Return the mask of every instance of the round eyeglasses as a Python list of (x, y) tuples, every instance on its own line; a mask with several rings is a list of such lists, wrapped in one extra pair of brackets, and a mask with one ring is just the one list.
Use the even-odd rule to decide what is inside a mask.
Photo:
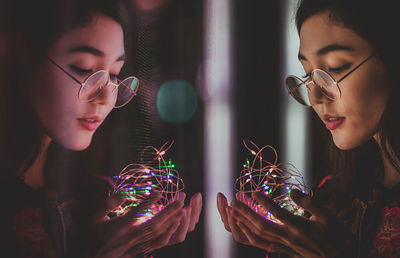
[(81, 86), (78, 93), (78, 98), (82, 101), (90, 102), (99, 96), (105, 86), (111, 85), (115, 87), (112, 91), (116, 96), (116, 101), (114, 104), (114, 108), (119, 108), (129, 103), (132, 98), (136, 95), (139, 87), (139, 81), (136, 77), (132, 76), (128, 77), (123, 80), (118, 80), (114, 82), (110, 80), (110, 76), (108, 71), (102, 70), (97, 71), (88, 76), (83, 82), (81, 82), (50, 58), (47, 59), (66, 74)]
[(331, 100), (336, 100), (340, 99), (341, 95), (341, 91), (338, 83), (339, 83), (363, 64), (369, 60), (375, 54), (372, 54), (338, 80), (337, 81), (330, 75), (322, 69), (315, 69), (310, 73), (310, 78), (304, 81), (296, 76), (292, 75), (287, 76), (285, 80), (285, 86), (289, 95), (290, 95), (297, 101), (301, 104), (309, 107), (314, 104), (311, 100), (310, 95), (311, 91), (310, 84), (316, 85), (324, 96)]

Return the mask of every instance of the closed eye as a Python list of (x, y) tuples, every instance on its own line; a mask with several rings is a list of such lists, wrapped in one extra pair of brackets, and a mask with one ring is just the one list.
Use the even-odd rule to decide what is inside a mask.
[(343, 72), (349, 68), (350, 68), (351, 64), (352, 63), (348, 63), (348, 64), (343, 65), (339, 67), (335, 67), (329, 68), (329, 72), (332, 73), (339, 74)]
[(84, 69), (74, 65), (70, 65), (69, 67), (71, 70), (72, 71), (77, 74), (82, 75), (87, 75), (92, 73), (94, 71), (91, 69)]
[(118, 75), (116, 74), (110, 74), (110, 79), (113, 83), (117, 83), (118, 81)]

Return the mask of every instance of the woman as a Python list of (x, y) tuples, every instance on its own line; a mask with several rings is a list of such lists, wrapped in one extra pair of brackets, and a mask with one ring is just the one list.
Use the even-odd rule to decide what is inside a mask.
[(317, 187), (313, 197), (303, 194), (299, 191), (292, 191), (291, 197), (299, 205), (311, 214), (311, 218), (296, 216), (281, 208), (268, 198), (260, 193), (253, 194), (253, 198), (261, 204), (284, 224), (279, 225), (266, 220), (239, 201), (233, 201), (232, 207), (228, 206), (226, 198), (220, 193), (217, 198), (218, 207), (226, 229), (232, 232), (234, 239), (239, 242), (259, 247), (270, 252), (278, 252), (301, 257), (398, 257), (400, 252), (400, 142), (398, 134), (400, 127), (398, 122), (400, 109), (398, 98), (400, 89), (397, 79), (398, 62), (400, 55), (399, 42), (392, 28), (398, 23), (396, 10), (389, 1), (302, 0), (296, 14), (296, 23), (300, 38), (300, 47), (298, 57), (306, 72), (303, 80), (296, 76), (288, 76), (285, 82), (289, 94), (301, 104), (312, 107), (329, 131), (333, 142), (330, 156), (332, 167), (329, 176)]
[[(6, 46), (9, 54), (1, 60), (9, 72), (6, 78), (2, 78), (2, 125), (2, 152), (1, 167), (5, 177), (2, 193), (3, 212), (1, 222), (5, 229), (1, 231), (3, 242), (2, 255), (9, 257), (115, 257), (145, 255), (155, 249), (183, 241), (187, 233), (193, 231), (201, 210), (201, 194), (192, 197), (190, 206), (184, 207), (185, 194), (179, 195), (176, 201), (167, 206), (151, 220), (139, 225), (132, 223), (140, 212), (156, 202), (160, 196), (155, 193), (137, 207), (123, 216), (109, 219), (106, 215), (108, 210), (120, 204), (119, 199), (99, 200), (103, 195), (94, 194), (96, 189), (107, 190), (89, 173), (84, 174), (76, 160), (80, 160), (78, 152), (88, 148), (96, 131), (113, 109), (126, 105), (137, 94), (138, 80), (131, 76), (118, 79), (125, 60), (124, 37), (118, 1), (49, 1), (17, 3), (10, 1), (8, 5), (10, 27)], [(98, 163), (102, 160), (92, 160)]]

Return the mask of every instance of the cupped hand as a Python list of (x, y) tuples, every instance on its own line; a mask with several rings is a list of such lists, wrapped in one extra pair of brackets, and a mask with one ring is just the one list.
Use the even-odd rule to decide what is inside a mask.
[[(189, 206), (184, 207), (186, 214), (182, 221), (180, 225), (168, 243), (170, 245), (182, 242), (185, 240), (187, 233), (192, 232), (195, 228), (195, 227), (199, 220), (200, 215), (202, 208), (202, 196), (199, 192), (191, 197)], [(181, 192), (177, 195), (176, 199), (180, 201), (184, 202), (186, 194)]]
[[(134, 257), (141, 253), (149, 253), (156, 249), (181, 242), (186, 238), (187, 233), (193, 231), (197, 222), (198, 222), (202, 204), (200, 192), (192, 197), (189, 206), (184, 207), (185, 193), (179, 193), (174, 201), (165, 207), (152, 218), (140, 224), (135, 224), (138, 218), (140, 213), (149, 208), (158, 201), (162, 197), (157, 193), (152, 193), (148, 199), (142, 202), (139, 206), (131, 208), (125, 215), (116, 217), (106, 220), (97, 221), (95, 225), (95, 236), (96, 240), (94, 245), (96, 256), (100, 258), (123, 257)], [(117, 201), (114, 205), (120, 205)]]
[[(275, 217), (280, 220), (282, 224), (275, 223), (266, 219), (247, 206), (244, 202), (236, 200), (232, 201), (232, 207), (228, 206), (226, 199), (222, 194), (217, 197), (219, 201), (218, 208), (220, 212), (222, 220), (227, 230), (231, 231), (234, 239), (241, 243), (258, 247), (269, 252), (290, 254), (293, 257), (335, 257), (340, 253), (351, 236), (350, 229), (346, 229), (339, 221), (339, 220), (309, 196), (302, 194), (300, 191), (292, 190), (291, 197), (295, 203), (312, 214), (311, 219), (296, 215), (281, 207), (272, 200), (260, 193), (253, 193), (252, 197)], [(222, 211), (223, 203), (225, 206), (225, 212)]]
[(251, 245), (260, 247), (270, 252), (282, 252), (297, 256), (306, 257), (335, 257), (344, 249), (346, 242), (351, 238), (351, 231), (344, 226), (336, 217), (309, 196), (301, 193), (302, 192), (294, 189), (291, 193), (292, 200), (298, 205), (312, 214), (311, 219), (293, 214), (284, 208), (282, 208), (272, 200), (259, 192), (253, 193), (252, 197), (275, 217), (283, 223), (281, 224), (275, 223), (266, 219), (251, 209), (246, 205), (239, 201), (233, 201), (233, 214), (234, 220)]

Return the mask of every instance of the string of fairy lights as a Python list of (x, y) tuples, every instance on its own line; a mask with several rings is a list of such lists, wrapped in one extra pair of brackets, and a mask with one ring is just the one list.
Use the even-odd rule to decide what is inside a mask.
[(152, 193), (156, 190), (161, 196), (160, 200), (156, 203), (145, 209), (140, 211), (134, 224), (140, 224), (150, 219), (170, 203), (175, 200), (177, 193), (184, 189), (184, 183), (175, 167), (175, 165), (171, 160), (167, 160), (163, 157), (174, 142), (167, 142), (159, 149), (152, 146), (146, 147), (143, 152), (151, 151), (154, 157), (150, 162), (143, 164), (129, 164), (116, 176), (112, 176), (113, 188), (110, 194), (118, 194), (124, 202), (118, 207), (110, 211), (109, 216), (121, 216), (127, 213), (131, 207), (136, 207)]
[[(148, 207), (140, 209), (136, 215), (136, 219), (133, 224), (138, 225), (148, 221), (170, 203), (176, 199), (178, 193), (184, 189), (184, 183), (178, 172), (174, 163), (170, 160), (167, 161), (164, 157), (167, 152), (172, 146), (173, 142), (167, 142), (158, 149), (152, 146), (146, 147), (142, 154), (146, 153), (148, 158), (149, 151), (154, 158), (148, 162), (129, 164), (116, 176), (111, 177), (113, 189), (109, 193), (118, 195), (124, 200), (122, 204), (109, 212), (108, 217), (125, 215), (132, 207), (137, 207), (142, 203), (144, 203), (153, 192), (157, 191), (161, 197), (157, 202), (152, 204)], [(278, 155), (276, 149), (269, 145), (264, 146), (260, 148), (253, 142), (249, 140), (243, 140), (243, 144), (253, 157), (247, 158), (240, 174), (234, 184), (234, 188), (237, 192), (236, 198), (246, 204), (255, 211), (266, 219), (282, 225), (282, 223), (260, 204), (250, 197), (253, 192), (261, 192), (270, 198), (282, 208), (289, 210), (294, 215), (304, 215), (304, 209), (296, 205), (290, 197), (290, 192), (294, 189), (298, 189), (305, 193), (312, 194), (311, 189), (306, 186), (302, 173), (293, 165), (289, 163), (278, 163)], [(272, 152), (273, 157), (271, 161), (265, 158), (270, 156)], [(149, 252), (145, 250), (146, 257), (149, 257)], [(268, 150), (270, 155), (265, 155)]]
[[(269, 145), (264, 146), (260, 148), (255, 143), (250, 140), (243, 140), (243, 144), (253, 157), (247, 158), (239, 177), (236, 179), (234, 187), (237, 192), (237, 198), (246, 204), (266, 219), (281, 224), (283, 224), (260, 204), (251, 198), (251, 193), (256, 192), (261, 192), (270, 198), (282, 208), (284, 208), (296, 215), (304, 215), (304, 210), (295, 204), (290, 197), (290, 192), (294, 189), (298, 189), (302, 191), (311, 194), (310, 190), (306, 185), (302, 174), (295, 166), (289, 163), (278, 163), (278, 155), (276, 149)], [(274, 157), (273, 162), (269, 161), (262, 156), (267, 151), (271, 151)]]

